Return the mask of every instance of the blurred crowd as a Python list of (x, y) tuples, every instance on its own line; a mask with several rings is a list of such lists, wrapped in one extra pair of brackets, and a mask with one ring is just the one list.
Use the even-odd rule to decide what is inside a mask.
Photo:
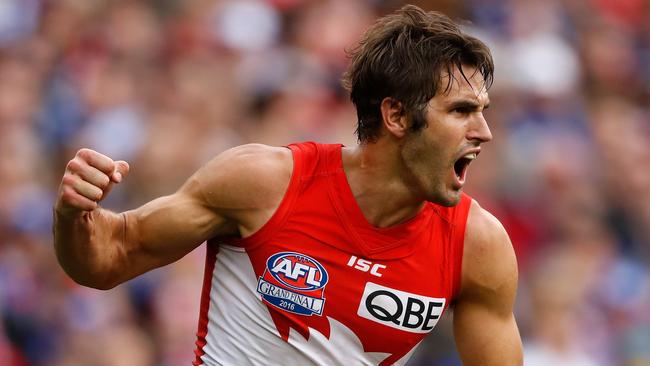
[[(102, 205), (115, 210), (125, 210), (177, 189), (188, 175), (223, 150), (249, 141), (277, 145), (306, 140), (355, 144), (356, 114), (339, 82), (347, 63), (346, 54), (372, 20), (403, 5), (401, 1), (359, 0), (1, 0), (0, 11), (0, 365), (107, 366), (188, 365), (193, 358), (205, 248), (201, 247), (176, 263), (104, 292), (78, 286), (62, 272), (53, 253), (51, 231), (52, 204), (66, 163), (80, 147), (89, 147), (131, 164), (131, 174)], [(491, 108), (486, 112), (494, 137), (470, 171), (468, 192), (505, 223), (519, 258), (520, 284), (516, 313), (523, 339), (526, 365), (650, 365), (650, 3), (644, 0), (442, 0), (412, 2), (426, 9), (443, 11), (491, 46), (496, 64), (495, 83), (490, 91)], [(448, 317), (430, 337), (410, 365), (458, 365)]]

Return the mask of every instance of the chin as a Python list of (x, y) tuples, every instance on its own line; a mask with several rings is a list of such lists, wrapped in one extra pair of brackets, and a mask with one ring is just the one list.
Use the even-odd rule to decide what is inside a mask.
[(440, 194), (435, 194), (427, 200), (429, 201), (442, 206), (447, 207), (451, 207), (455, 206), (460, 202), (461, 198), (461, 192), (459, 189), (458, 191), (448, 192)]

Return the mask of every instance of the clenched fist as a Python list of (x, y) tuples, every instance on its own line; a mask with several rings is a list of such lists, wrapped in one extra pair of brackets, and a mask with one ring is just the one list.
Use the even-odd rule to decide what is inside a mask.
[(110, 191), (115, 183), (119, 183), (129, 172), (129, 164), (124, 161), (114, 161), (110, 158), (98, 152), (85, 148), (78, 151), (74, 158), (68, 162), (59, 190), (55, 209), (57, 213), (66, 216), (79, 214), (85, 211), (91, 211), (97, 208), (98, 204)]

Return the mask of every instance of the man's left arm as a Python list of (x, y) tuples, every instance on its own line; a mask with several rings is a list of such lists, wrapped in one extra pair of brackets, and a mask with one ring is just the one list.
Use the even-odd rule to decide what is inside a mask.
[(479, 365), (486, 366), (493, 365), (506, 366), (523, 364), (522, 343), (513, 313), (518, 277), (516, 259), (512, 245), (505, 230), (498, 220), (475, 202), (472, 202), (467, 223), (460, 292), (454, 311), (454, 333), (459, 354), (464, 365)]

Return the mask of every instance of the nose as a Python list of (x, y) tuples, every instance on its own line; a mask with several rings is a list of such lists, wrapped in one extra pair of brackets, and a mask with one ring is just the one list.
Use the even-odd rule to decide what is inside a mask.
[(477, 141), (481, 143), (488, 142), (492, 140), (492, 135), (489, 127), (487, 122), (482, 113), (478, 112), (472, 120), (470, 126), (468, 130), (467, 137), (470, 141)]

